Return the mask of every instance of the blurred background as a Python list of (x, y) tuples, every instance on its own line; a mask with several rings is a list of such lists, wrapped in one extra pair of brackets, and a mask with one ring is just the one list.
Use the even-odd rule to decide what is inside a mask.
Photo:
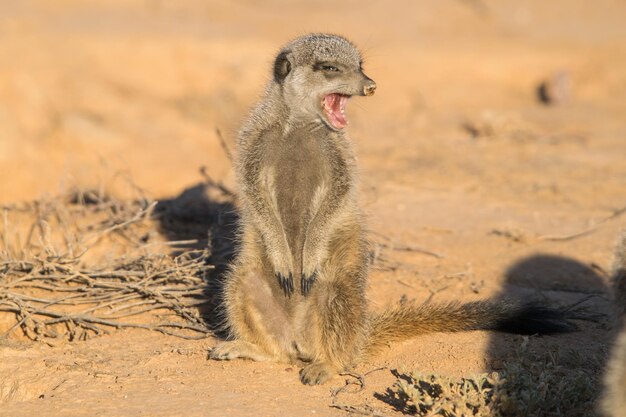
[[(606, 180), (623, 184), (625, 174), (610, 171), (617, 153), (626, 154), (626, 99), (626, 2), (619, 0), (583, 1), (501, 0), (295, 1), (117, 0), (7, 0), (0, 3), (0, 203), (29, 199), (76, 184), (91, 186), (117, 170), (127, 172), (154, 197), (171, 195), (197, 180), (202, 166), (211, 177), (232, 183), (230, 164), (221, 146), (216, 128), (232, 150), (239, 124), (262, 91), (275, 53), (289, 39), (311, 31), (328, 31), (348, 36), (364, 51), (366, 72), (379, 84), (376, 95), (370, 99), (354, 99), (350, 106), (351, 133), (358, 145), (365, 174), (375, 170), (391, 180), (402, 182), (400, 171), (415, 168), (425, 184), (450, 180), (455, 184), (491, 164), (507, 164), (507, 148), (529, 141), (548, 143), (574, 155), (567, 158), (588, 158), (594, 172), (586, 172), (587, 188), (607, 187)], [(477, 156), (472, 166), (460, 168), (471, 160), (463, 144), (478, 140), (505, 140), (490, 156)], [(481, 173), (475, 182), (500, 181), (500, 171)], [(483, 155), (482, 144), (470, 154)]]

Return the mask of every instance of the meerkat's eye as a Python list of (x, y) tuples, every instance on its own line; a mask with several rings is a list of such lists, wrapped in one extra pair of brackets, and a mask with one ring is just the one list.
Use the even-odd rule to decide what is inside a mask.
[(336, 67), (331, 65), (325, 65), (321, 67), (324, 71), (335, 72), (339, 72), (339, 68)]

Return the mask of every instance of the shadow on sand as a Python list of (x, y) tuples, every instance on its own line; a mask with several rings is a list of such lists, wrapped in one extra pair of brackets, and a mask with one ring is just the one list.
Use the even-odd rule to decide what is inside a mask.
[(208, 302), (200, 308), (200, 313), (210, 329), (219, 337), (225, 337), (221, 324), (223, 285), (225, 273), (237, 252), (238, 248), (236, 236), (238, 217), (234, 202), (235, 198), (234, 194), (220, 183), (207, 180), (187, 188), (177, 196), (160, 200), (153, 213), (153, 218), (158, 224), (160, 233), (170, 241), (181, 242), (173, 246), (173, 256), (208, 249), (210, 254), (207, 262), (215, 267), (205, 275), (206, 287), (205, 295)]
[[(565, 309), (566, 313), (579, 326), (579, 331), (562, 334), (526, 337), (499, 333), (492, 333), (486, 354), (489, 371), (506, 371), (510, 378), (504, 382), (504, 391), (517, 393), (519, 399), (528, 396), (521, 409), (515, 411), (537, 416), (558, 414), (557, 410), (561, 410), (563, 416), (594, 416), (597, 399), (600, 393), (600, 383), (606, 358), (606, 349), (611, 343), (611, 332), (607, 313), (610, 309), (606, 274), (603, 269), (595, 265), (589, 265), (572, 258), (547, 254), (538, 254), (521, 259), (508, 268), (500, 297), (545, 300), (546, 305)], [(539, 393), (541, 384), (549, 385), (545, 388), (545, 399)]]

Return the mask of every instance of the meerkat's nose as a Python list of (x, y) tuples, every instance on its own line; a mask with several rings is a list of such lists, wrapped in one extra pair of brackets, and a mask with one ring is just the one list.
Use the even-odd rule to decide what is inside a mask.
[(367, 96), (373, 95), (376, 89), (376, 84), (373, 80), (369, 79), (365, 84), (363, 88), (363, 93), (366, 97)]

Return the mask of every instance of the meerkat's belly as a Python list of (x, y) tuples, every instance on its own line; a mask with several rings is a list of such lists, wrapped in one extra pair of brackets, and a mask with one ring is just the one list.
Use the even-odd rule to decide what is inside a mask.
[(274, 167), (275, 183), (275, 195), (279, 214), (291, 248), (297, 261), (303, 244), (308, 224), (313, 217), (324, 195), (327, 182), (328, 170), (321, 147), (315, 138), (302, 138), (293, 141), (290, 146), (279, 153)]

